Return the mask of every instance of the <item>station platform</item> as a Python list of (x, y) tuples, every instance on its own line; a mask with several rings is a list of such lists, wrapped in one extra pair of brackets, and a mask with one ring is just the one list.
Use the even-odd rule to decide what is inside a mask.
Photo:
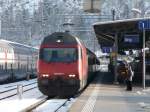
[[(77, 99), (70, 109), (69, 112), (150, 112), (150, 88), (145, 88), (147, 89), (143, 90), (142, 87), (133, 87), (133, 90), (131, 91), (126, 91), (126, 89), (125, 85), (118, 85), (111, 83), (107, 80), (110, 74), (106, 73), (99, 73), (95, 79), (83, 92)], [(107, 83), (108, 82), (110, 83)]]

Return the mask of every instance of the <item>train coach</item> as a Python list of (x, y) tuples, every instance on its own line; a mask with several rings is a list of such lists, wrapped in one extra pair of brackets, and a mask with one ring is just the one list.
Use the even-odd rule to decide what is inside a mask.
[(54, 96), (68, 96), (73, 95), (82, 89), (86, 86), (89, 79), (93, 75), (89, 75), (89, 73), (96, 72), (96, 66), (94, 65), (99, 64), (97, 59), (96, 61), (96, 56), (91, 51), (86, 48), (78, 38), (73, 36), (68, 33), (60, 32), (56, 32), (44, 38), (43, 42), (41, 44), (39, 54), (38, 66), (37, 70), (38, 74), (38, 86), (40, 91), (44, 94), (51, 97)]
[(0, 83), (5, 83), (14, 81), (24, 79), (30, 76), (31, 77), (36, 77), (36, 63), (38, 56), (38, 49), (34, 48), (30, 46), (25, 45), (18, 43), (5, 40), (1, 39), (0, 40)]

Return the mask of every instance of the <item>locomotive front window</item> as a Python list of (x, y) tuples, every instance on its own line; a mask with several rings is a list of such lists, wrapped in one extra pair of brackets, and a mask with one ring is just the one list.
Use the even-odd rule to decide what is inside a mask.
[(42, 52), (41, 57), (42, 59), (47, 62), (72, 62), (77, 60), (77, 49), (75, 48), (44, 48), (43, 50), (42, 48), (41, 54)]

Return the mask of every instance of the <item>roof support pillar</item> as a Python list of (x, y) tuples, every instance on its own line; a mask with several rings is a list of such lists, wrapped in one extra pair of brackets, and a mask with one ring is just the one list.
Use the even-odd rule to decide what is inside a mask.
[(118, 82), (117, 81), (117, 74), (118, 76), (117, 71), (117, 61), (118, 47), (118, 33), (116, 31), (115, 36), (114, 49), (114, 55), (115, 53), (114, 58), (114, 83)]
[(145, 89), (145, 77), (146, 71), (145, 58), (145, 34), (144, 23), (143, 26), (143, 82), (142, 80), (143, 84), (143, 89)]

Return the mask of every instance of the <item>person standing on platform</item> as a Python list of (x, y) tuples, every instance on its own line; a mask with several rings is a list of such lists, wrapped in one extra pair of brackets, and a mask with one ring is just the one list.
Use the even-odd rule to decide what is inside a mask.
[(132, 91), (132, 82), (134, 74), (134, 70), (133, 72), (132, 68), (130, 64), (128, 64), (128, 74), (126, 80), (127, 87), (126, 90), (128, 91)]

